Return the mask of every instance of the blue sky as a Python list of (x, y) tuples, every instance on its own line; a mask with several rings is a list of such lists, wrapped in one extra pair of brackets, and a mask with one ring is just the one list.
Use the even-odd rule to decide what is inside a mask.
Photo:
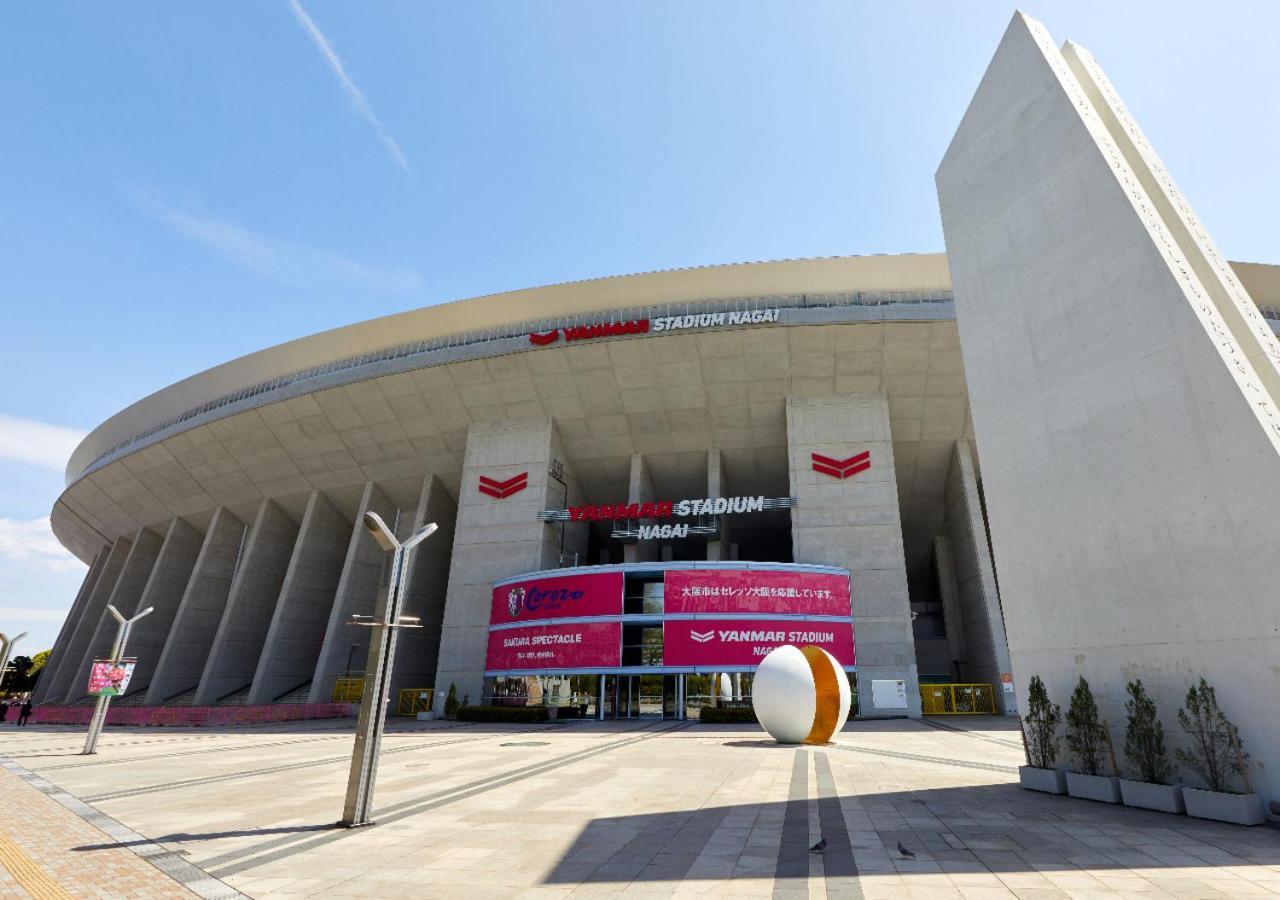
[[(61, 469), (79, 435), (127, 404), (173, 381), (235, 356), (315, 331), (399, 310), (530, 285), (674, 267), (778, 258), (943, 249), (932, 174), (1013, 10), (995, 2), (683, 3), (360, 3), (283, 0), (240, 4), (7, 4), (0, 13), (0, 103), (7, 112), (0, 151), (0, 546), (0, 631), (31, 630), (25, 652), (50, 646), (84, 569), (59, 549), (43, 522), (62, 487)], [(1233, 259), (1280, 262), (1276, 33), (1280, 33), (1280, 3), (1084, 2), (1029, 3), (1058, 41), (1073, 37), (1096, 54), (1225, 253)]]

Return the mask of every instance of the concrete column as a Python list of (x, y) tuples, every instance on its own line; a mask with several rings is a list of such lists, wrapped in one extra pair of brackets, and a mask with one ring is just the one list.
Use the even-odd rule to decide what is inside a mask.
[(250, 685), (254, 677), (298, 535), (298, 527), (279, 505), (266, 498), (260, 506), (245, 543), (243, 557), (235, 573), (222, 617), (192, 704), (196, 706), (213, 705), (226, 696)]
[(939, 594), (941, 601), (948, 649), (949, 665), (953, 675), (963, 678), (962, 672), (966, 658), (965, 627), (961, 610), (951, 541), (948, 537), (939, 535), (934, 542), (934, 559), (937, 572)]
[(348, 659), (353, 667), (361, 670), (366, 659), (371, 628), (348, 624), (353, 615), (373, 616), (378, 594), (389, 558), (360, 524), (366, 511), (372, 511), (380, 515), (388, 524), (396, 521), (396, 508), (380, 487), (371, 481), (366, 483), (357, 511), (355, 522), (346, 550), (343, 566), (326, 627), (324, 639), (314, 670), (309, 702), (329, 702), (332, 698), (335, 681), (348, 667)]
[(204, 539), (200, 532), (181, 518), (174, 518), (170, 524), (145, 587), (133, 609), (120, 611), (131, 616), (150, 606), (155, 611), (138, 621), (131, 630), (127, 647), (128, 654), (138, 660), (130, 685), (129, 695), (147, 691), (156, 671)]
[[(641, 454), (632, 454), (631, 461), (628, 494), (628, 503), (637, 503), (650, 502), (656, 499), (653, 483), (647, 466)], [(623, 548), (624, 562), (629, 563), (655, 561), (659, 555), (659, 543), (655, 540), (645, 540), (625, 544)]]
[[(707, 455), (707, 498), (718, 498), (727, 494), (723, 471), (721, 453), (719, 449), (710, 449)], [(721, 561), (731, 559), (731, 543), (729, 539), (729, 517), (722, 514), (719, 518), (719, 537), (707, 539), (706, 558), (709, 561)]]
[(138, 530), (115, 584), (99, 615), (97, 625), (89, 639), (79, 665), (68, 687), (64, 702), (73, 703), (84, 697), (89, 672), (94, 658), (104, 658), (110, 653), (118, 626), (117, 621), (105, 609), (107, 604), (114, 605), (117, 610), (127, 616), (132, 614), (156, 560), (163, 538), (146, 528)]
[(215, 510), (179, 604), (154, 673), (149, 683), (145, 704), (162, 705), (177, 695), (193, 689), (198, 685), (224, 611), (246, 533), (246, 526), (223, 507)]
[(958, 441), (955, 446), (944, 494), (946, 509), (944, 528), (952, 548), (960, 619), (963, 623), (967, 659), (962, 671), (965, 680), (994, 685), (1000, 705), (1006, 714), (1016, 714), (1015, 695), (1003, 693), (1001, 674), (1011, 672), (1002, 611), (979, 493), (971, 449), (967, 441)]
[[(787, 398), (787, 417), (791, 494), (798, 500), (791, 512), (794, 562), (843, 566), (851, 571), (852, 609), (856, 642), (860, 713), (865, 716), (919, 716), (921, 711), (887, 398), (882, 393), (861, 393), (830, 397)], [(843, 479), (816, 472), (812, 466), (812, 453), (842, 459), (870, 450), (871, 468)], [(872, 700), (872, 680), (904, 680), (908, 710), (876, 708)]]
[(248, 698), (248, 705), (265, 705), (310, 681), (322, 646), (352, 534), (352, 524), (325, 495), (316, 489), (310, 495), (270, 624)]
[(51, 694), (52, 688), (57, 678), (57, 670), (61, 661), (65, 658), (67, 646), (70, 642), (77, 625), (83, 615), (86, 604), (106, 563), (111, 548), (105, 545), (95, 556), (78, 591), (75, 599), (61, 628), (44, 671), (38, 678), (36, 688), (33, 694), (33, 702), (37, 705), (45, 703)]
[[(437, 705), (441, 705), (450, 683), (456, 684), (459, 698), (468, 693), (473, 699), (481, 697), (493, 582), (506, 577), (556, 566), (558, 561), (560, 528), (542, 523), (536, 515), (552, 503), (562, 503), (563, 489), (549, 478), (548, 467), (553, 457), (565, 459), (551, 419), (534, 418), (473, 423), (469, 429), (459, 492), (457, 519), (442, 628), (442, 639), (436, 677)], [(477, 490), (480, 475), (504, 481), (523, 473), (527, 475), (527, 488), (500, 500)], [(566, 551), (586, 551), (586, 524), (573, 522), (565, 528)], [(565, 466), (569, 505), (581, 503), (581, 491), (573, 472)]]
[[(401, 615), (420, 617), (422, 628), (402, 629), (398, 636), (395, 664), (392, 676), (392, 705), (396, 703), (399, 690), (406, 688), (428, 688), (434, 686), (438, 662), (457, 511), (456, 505), (438, 478), (428, 474), (424, 480), (419, 500), (411, 520), (407, 517), (401, 538), (405, 539), (428, 522), (437, 522), (438, 530), (415, 550), (406, 570), (407, 588)], [(481, 703), (478, 694), (472, 694), (472, 703)]]

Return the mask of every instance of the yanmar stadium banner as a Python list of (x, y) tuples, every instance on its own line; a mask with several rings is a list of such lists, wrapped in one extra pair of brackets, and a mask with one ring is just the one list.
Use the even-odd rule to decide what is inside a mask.
[(499, 625), (522, 621), (621, 614), (623, 599), (623, 573), (616, 571), (539, 577), (500, 586), (493, 589), (490, 625)]
[(847, 616), (851, 614), (849, 576), (845, 574), (811, 572), (727, 569), (676, 569), (665, 573), (665, 611), (668, 615), (686, 613), (745, 613)]
[(621, 622), (597, 623), (545, 624), (495, 630), (489, 633), (486, 670), (493, 671), (531, 669), (557, 670), (591, 668), (615, 668), (621, 665)]
[(670, 667), (694, 667), (704, 669), (717, 666), (756, 666), (770, 651), (783, 644), (819, 646), (831, 653), (842, 666), (855, 665), (854, 637), (851, 621), (837, 622), (761, 619), (699, 619), (669, 620), (664, 623), (664, 646), (663, 665)]

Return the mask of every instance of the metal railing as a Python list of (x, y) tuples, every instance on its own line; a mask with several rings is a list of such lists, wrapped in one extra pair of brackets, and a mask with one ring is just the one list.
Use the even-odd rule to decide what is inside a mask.
[(922, 703), (922, 712), (926, 715), (996, 714), (994, 685), (980, 684), (923, 684), (919, 686)]
[(362, 699), (364, 682), (363, 677), (342, 677), (337, 679), (336, 678), (331, 698), (333, 702), (357, 702)]
[(420, 712), (427, 712), (432, 709), (435, 692), (433, 688), (406, 688), (399, 691), (396, 716), (415, 716)]

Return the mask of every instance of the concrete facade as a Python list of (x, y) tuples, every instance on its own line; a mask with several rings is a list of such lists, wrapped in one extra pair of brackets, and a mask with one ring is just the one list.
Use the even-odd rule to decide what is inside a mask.
[(1078, 675), (1088, 677), (1118, 745), (1126, 681), (1139, 676), (1155, 696), (1172, 745), (1184, 745), (1173, 718), (1190, 685), (1207, 677), (1252, 758), (1251, 785), (1271, 799), (1280, 796), (1280, 720), (1264, 703), (1280, 692), (1280, 608), (1275, 601), (1271, 556), (1280, 534), (1280, 427), (1273, 395), (1275, 357), (1271, 338), (1248, 326), (1253, 317), (1172, 192), (1159, 195), (1159, 171), (1113, 103), (1104, 107), (1102, 83), (1079, 52), (1060, 53), (1041, 24), (1018, 14), (1010, 25), (938, 171), (937, 181), (1012, 662), (1022, 703), (1028, 677), (1040, 673), (1054, 698), (1065, 703)]
[(61, 663), (65, 661), (67, 655), (66, 650), (70, 643), (78, 624), (82, 621), (85, 608), (110, 554), (110, 548), (104, 547), (95, 554), (66, 619), (60, 629), (44, 673), (38, 681), (32, 697), (34, 703), (43, 704), (52, 696), (56, 696), (53, 689), (58, 680), (57, 673)]
[[(791, 492), (797, 501), (791, 515), (794, 562), (840, 565), (850, 571), (859, 683), (859, 706), (862, 715), (920, 715), (917, 667), (912, 639), (911, 616), (887, 398), (881, 393), (863, 393), (832, 397), (789, 399), (787, 405)], [(841, 460), (870, 450), (871, 468), (852, 477), (837, 479), (812, 469), (813, 453)], [(907, 709), (880, 709), (871, 700), (870, 681), (883, 679), (904, 680), (907, 688)]]

